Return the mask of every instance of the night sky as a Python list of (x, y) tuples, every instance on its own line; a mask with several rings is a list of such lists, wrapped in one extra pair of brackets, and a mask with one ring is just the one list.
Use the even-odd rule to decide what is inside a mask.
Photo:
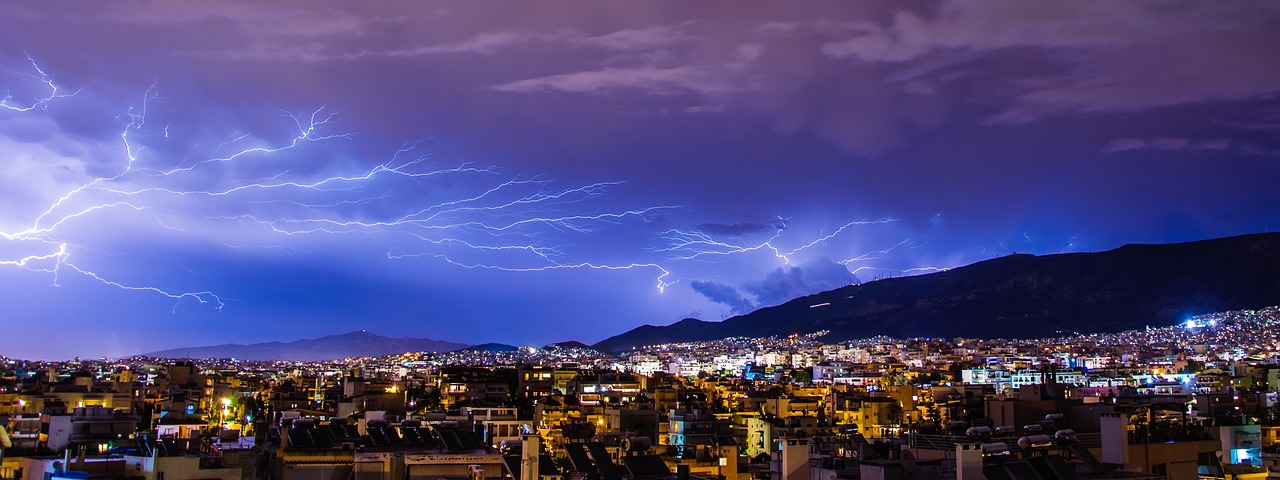
[(668, 324), (688, 316), (713, 320), (858, 281), (935, 271), (1015, 252), (1043, 254), (1103, 250), (1129, 243), (1176, 242), (1278, 229), (1280, 211), (1280, 2), (962, 0), (865, 2), (5, 2), (0, 9), (0, 90), (7, 91), (0, 118), (0, 354), (23, 359), (116, 356), (182, 346), (298, 339), (362, 329), (385, 335), (527, 345), (574, 339), (591, 343), (643, 324)]

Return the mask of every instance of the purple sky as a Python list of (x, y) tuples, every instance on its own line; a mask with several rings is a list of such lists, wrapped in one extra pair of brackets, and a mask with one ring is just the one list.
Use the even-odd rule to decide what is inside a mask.
[(592, 342), (643, 324), (667, 324), (688, 316), (713, 320), (859, 280), (926, 272), (1015, 252), (1050, 253), (1109, 249), (1126, 243), (1182, 241), (1271, 230), (1280, 226), (1280, 6), (1277, 2), (1048, 2), (965, 0), (936, 2), (314, 2), (25, 2), (0, 4), (0, 89), (7, 92), (0, 115), (0, 354), (25, 358), (122, 355), (189, 345), (295, 339), (363, 329), (386, 335), (526, 345), (573, 339)]

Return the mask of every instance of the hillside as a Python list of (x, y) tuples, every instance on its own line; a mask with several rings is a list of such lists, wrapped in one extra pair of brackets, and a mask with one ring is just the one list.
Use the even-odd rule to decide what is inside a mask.
[(454, 350), (461, 352), (475, 352), (500, 353), (515, 352), (520, 349), (516, 346), (498, 343), (485, 343)]
[(666, 326), (643, 326), (597, 343), (593, 348), (605, 352), (619, 352), (637, 346), (678, 341), (707, 340), (735, 336), (767, 336), (830, 330), (827, 340), (862, 338), (883, 334), (900, 337), (997, 337), (1020, 338), (1050, 336), (1062, 331), (1112, 332), (1152, 325), (1168, 325), (1195, 314), (1280, 305), (1280, 233), (1266, 233), (1175, 244), (1125, 246), (1105, 252), (1046, 255), (1009, 255), (933, 274), (881, 280), (811, 295), (715, 323), (688, 319)]

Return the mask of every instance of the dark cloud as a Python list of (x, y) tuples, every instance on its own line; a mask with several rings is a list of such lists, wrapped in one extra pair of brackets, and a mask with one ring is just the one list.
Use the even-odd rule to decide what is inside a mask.
[(815, 258), (801, 265), (779, 267), (771, 271), (761, 281), (745, 283), (744, 289), (755, 297), (759, 306), (776, 305), (798, 297), (826, 291), (856, 283), (857, 279), (845, 266), (825, 258)]
[(1129, 137), (1112, 140), (1104, 151), (1108, 153), (1113, 153), (1130, 151), (1151, 150), (1169, 152), (1177, 151), (1188, 152), (1218, 152), (1235, 151), (1241, 153), (1250, 153), (1248, 148), (1258, 146), (1249, 144), (1239, 144), (1231, 139), (1221, 138), (1192, 139), (1180, 137), (1169, 137), (1159, 136), (1149, 139), (1133, 138)]
[[(820, 257), (809, 260), (801, 265), (789, 265), (778, 267), (770, 271), (760, 280), (745, 282), (739, 287), (724, 283), (708, 281), (695, 281), (690, 283), (693, 289), (710, 300), (731, 307), (732, 312), (738, 314), (747, 313), (762, 307), (780, 304), (798, 297), (835, 289), (858, 282), (857, 277), (848, 271), (845, 266), (825, 258)], [(743, 291), (750, 295), (754, 300), (745, 297)]]
[(755, 304), (746, 298), (742, 296), (741, 292), (735, 286), (727, 284), (709, 281), (695, 280), (690, 283), (691, 288), (698, 293), (706, 297), (711, 301), (729, 306), (733, 313), (748, 313), (756, 308)]

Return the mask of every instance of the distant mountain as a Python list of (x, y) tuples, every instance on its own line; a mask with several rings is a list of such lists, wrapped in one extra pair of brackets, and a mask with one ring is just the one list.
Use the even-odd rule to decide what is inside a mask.
[(1127, 245), (1107, 252), (1040, 255), (1015, 254), (933, 274), (880, 280), (812, 295), (717, 322), (688, 319), (664, 327), (646, 325), (599, 342), (592, 347), (603, 352), (619, 352), (639, 346), (680, 341), (710, 340), (734, 336), (758, 337), (830, 330), (827, 340), (836, 341), (882, 335), (901, 337), (989, 337), (1026, 338), (1052, 336), (1059, 332), (1112, 332), (1148, 326), (1168, 326), (1196, 314), (1280, 305), (1280, 233), (1267, 233), (1165, 245)]
[(499, 353), (508, 352), (514, 352), (519, 350), (519, 347), (505, 344), (495, 343), (485, 343), (454, 350), (456, 351), (479, 352)]
[(283, 343), (273, 342), (250, 344), (228, 344), (211, 346), (180, 348), (148, 353), (143, 355), (162, 358), (233, 358), (249, 360), (279, 360), (310, 361), (340, 359), (349, 357), (378, 356), (420, 351), (435, 352), (453, 351), (467, 346), (463, 344), (425, 338), (390, 338), (362, 331)]
[(554, 343), (546, 346), (547, 347), (554, 347), (562, 349), (592, 349), (589, 345), (578, 341), (574, 341), (570, 340), (572, 341), (567, 341)]

